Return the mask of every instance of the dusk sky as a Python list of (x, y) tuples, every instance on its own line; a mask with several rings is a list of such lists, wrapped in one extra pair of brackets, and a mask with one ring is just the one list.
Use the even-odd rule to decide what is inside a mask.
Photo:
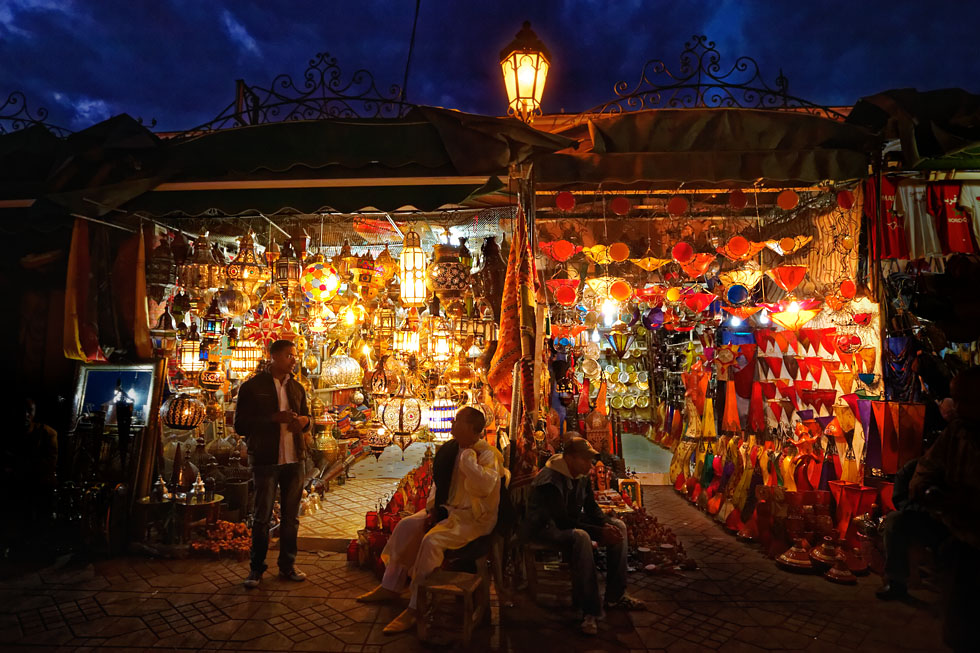
[[(733, 0), (656, 2), (600, 0), (462, 2), (458, 0), (421, 0), (416, 46), (408, 87), (408, 101), (497, 115), (506, 109), (497, 55), (527, 19), (552, 52), (553, 66), (544, 102), (545, 112), (583, 110), (611, 98), (616, 81), (634, 83), (647, 59), (662, 58), (674, 70), (685, 41), (700, 33), (715, 41), (727, 66), (739, 55), (756, 58), (765, 79), (771, 83), (782, 68), (794, 94), (825, 105), (850, 104), (862, 96), (897, 87), (928, 89), (956, 86), (980, 93), (980, 59), (976, 36), (980, 4), (947, 0), (852, 0), (844, 2), (737, 1)], [(158, 121), (157, 129), (186, 129), (212, 118), (233, 99), (236, 78), (264, 87), (282, 71), (300, 79), (308, 58), (323, 50), (335, 55), (346, 76), (361, 66), (373, 72), (379, 87), (402, 83), (415, 3), (411, 0), (234, 2), (230, 0), (0, 0), (0, 103), (13, 91), (24, 91), (32, 108), (47, 107), (50, 122), (76, 130), (120, 112)]]

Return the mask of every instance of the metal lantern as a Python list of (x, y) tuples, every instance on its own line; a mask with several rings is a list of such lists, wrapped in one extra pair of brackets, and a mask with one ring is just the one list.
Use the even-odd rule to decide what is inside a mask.
[(375, 266), (381, 271), (382, 277), (382, 284), (385, 284), (392, 279), (399, 269), (399, 260), (392, 256), (390, 252), (387, 243), (383, 250), (374, 261)]
[(274, 239), (270, 239), (269, 247), (266, 250), (264, 256), (268, 266), (273, 269), (275, 262), (280, 258), (281, 252), (279, 245)]
[(218, 290), (214, 297), (217, 301), (219, 310), (222, 315), (226, 317), (239, 317), (243, 315), (251, 308), (252, 304), (250, 296), (240, 288), (235, 285), (231, 285)]
[(404, 380), (402, 380), (397, 394), (384, 402), (381, 406), (379, 412), (379, 420), (388, 433), (395, 435), (409, 435), (415, 433), (422, 425), (423, 406), (422, 402), (408, 393)]
[(155, 352), (157, 356), (164, 358), (170, 357), (175, 353), (177, 345), (177, 332), (176, 323), (168, 305), (156, 324), (150, 331), (151, 341)]
[(220, 309), (217, 295), (212, 300), (202, 320), (202, 325), (201, 334), (206, 341), (211, 342), (220, 340), (225, 328), (225, 320)]
[(199, 378), (199, 384), (204, 390), (215, 391), (221, 388), (224, 384), (226, 380), (226, 374), (217, 360), (210, 360), (205, 370), (200, 371)]
[(325, 262), (322, 254), (316, 254), (313, 259), (304, 269), (301, 276), (300, 286), (306, 298), (311, 302), (328, 302), (336, 296), (341, 286), (340, 276), (333, 266)]
[(329, 322), (324, 314), (325, 310), (323, 306), (319, 304), (311, 304), (308, 308), (308, 316), (306, 324), (306, 330), (315, 335), (326, 332), (329, 328)]
[(461, 394), (469, 389), (478, 378), (466, 360), (461, 360), (453, 368), (446, 372), (445, 376), (446, 382), (452, 390), (454, 394)]
[(376, 336), (384, 341), (389, 340), (393, 335), (397, 326), (397, 310), (393, 302), (386, 300), (381, 303), (374, 316), (374, 328)]
[(429, 357), (436, 363), (447, 363), (451, 358), (454, 352), (455, 344), (450, 324), (443, 318), (435, 317), (429, 335)]
[(421, 247), (421, 240), (418, 233), (411, 231), (406, 234), (403, 248), (400, 257), (400, 274), (401, 278), (400, 293), (402, 306), (415, 307), (424, 305), (427, 296), (426, 283), (426, 256)]
[(179, 366), (185, 374), (194, 374), (198, 373), (204, 369), (208, 357), (207, 352), (207, 347), (203, 347), (198, 333), (196, 324), (192, 324), (188, 334), (180, 343), (179, 356)]
[(184, 392), (169, 397), (161, 406), (161, 417), (165, 427), (176, 430), (191, 430), (196, 428), (204, 421), (206, 414), (206, 408), (203, 402), (199, 400), (195, 394)]
[(250, 289), (261, 280), (263, 268), (254, 250), (253, 233), (250, 231), (239, 239), (239, 251), (235, 257), (225, 269), (228, 280), (234, 284), (239, 284), (246, 288)]
[(216, 288), (223, 285), (224, 275), (224, 268), (215, 257), (209, 236), (206, 231), (198, 237), (194, 244), (194, 253), (190, 260), (179, 268), (179, 275), (184, 285), (192, 291), (203, 291)]
[(456, 404), (451, 400), (449, 391), (446, 386), (436, 387), (435, 398), (429, 410), (428, 428), (436, 442), (445, 442), (451, 439), (452, 427), (456, 412)]
[(356, 264), (351, 270), (352, 278), (352, 282), (358, 294), (363, 301), (368, 302), (373, 301), (378, 295), (382, 287), (383, 273), (369, 253), (365, 253), (362, 257), (358, 258)]
[(395, 332), (393, 345), (392, 349), (398, 354), (405, 356), (411, 356), (420, 352), (420, 345), (419, 332), (407, 325), (407, 318), (400, 328)]
[(264, 354), (263, 348), (251, 340), (239, 340), (232, 353), (230, 364), (230, 371), (235, 378), (240, 379), (245, 378), (252, 374), (256, 369)]
[(287, 298), (299, 287), (302, 270), (302, 264), (291, 244), (288, 240), (281, 251), (279, 259), (275, 262), (275, 280), (281, 291)]
[(516, 116), (529, 123), (533, 116), (541, 114), (541, 101), (550, 65), (551, 56), (546, 47), (532, 30), (529, 22), (525, 21), (513, 41), (500, 52), (502, 73), (508, 97), (508, 114)]
[(444, 301), (453, 298), (462, 296), (464, 291), (469, 287), (470, 278), (470, 269), (460, 261), (458, 248), (453, 245), (435, 245), (434, 252), (435, 260), (426, 268), (426, 287)]
[(147, 296), (157, 302), (162, 302), (176, 282), (177, 276), (177, 270), (168, 234), (160, 239), (159, 245), (153, 249), (146, 262), (146, 276)]

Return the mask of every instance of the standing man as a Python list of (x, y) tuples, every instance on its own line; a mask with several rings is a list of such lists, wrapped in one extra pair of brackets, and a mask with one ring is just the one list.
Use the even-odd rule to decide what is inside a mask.
[(242, 384), (239, 390), (234, 423), (235, 430), (246, 438), (249, 462), (253, 472), (254, 498), (250, 572), (243, 585), (249, 589), (257, 587), (267, 566), (265, 562), (269, 541), (269, 529), (277, 487), (280, 491), (280, 550), (278, 560), (280, 578), (298, 582), (305, 580), (306, 575), (294, 567), (297, 550), (298, 517), (303, 485), (302, 462), (306, 455), (305, 433), (309, 432), (312, 425), (304, 387), (291, 376), (297, 362), (293, 342), (278, 339), (269, 346), (270, 362), (265, 372), (260, 372)]
[(533, 481), (525, 526), (525, 537), (570, 549), (573, 580), (573, 604), (582, 610), (583, 618), (579, 629), (586, 635), (597, 635), (597, 619), (602, 613), (598, 575), (593, 554), (593, 539), (607, 547), (607, 572), (605, 596), (605, 608), (640, 611), (646, 605), (626, 594), (628, 541), (626, 526), (621, 520), (604, 516), (595, 499), (588, 473), (598, 453), (585, 438), (571, 437), (565, 442), (563, 454), (552, 456)]

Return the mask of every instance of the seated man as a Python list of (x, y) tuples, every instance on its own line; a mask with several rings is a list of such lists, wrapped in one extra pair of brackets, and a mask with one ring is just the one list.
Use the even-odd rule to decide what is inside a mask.
[(381, 555), (386, 567), (382, 583), (370, 592), (357, 598), (360, 603), (380, 602), (395, 599), (410, 585), (411, 595), (409, 607), (384, 628), (384, 633), (392, 634), (406, 631), (415, 626), (418, 589), (427, 577), (442, 564), (445, 551), (459, 548), (493, 531), (497, 520), (502, 478), (507, 474), (501, 453), (484, 441), (485, 416), (473, 407), (464, 407), (457, 413), (452, 429), (452, 440), (441, 446), (433, 462), (433, 484), (426, 509), (399, 521)]
[(593, 554), (593, 538), (607, 547), (608, 565), (605, 599), (605, 607), (633, 610), (645, 608), (644, 604), (626, 594), (627, 553), (628, 548), (626, 527), (621, 520), (605, 517), (595, 500), (588, 473), (598, 452), (587, 441), (576, 434), (565, 441), (564, 453), (553, 456), (533, 481), (525, 527), (525, 537), (571, 549), (571, 566), (573, 577), (573, 604), (582, 610), (584, 616), (581, 626), (582, 633), (594, 636), (597, 632), (597, 619), (601, 614), (598, 577)]

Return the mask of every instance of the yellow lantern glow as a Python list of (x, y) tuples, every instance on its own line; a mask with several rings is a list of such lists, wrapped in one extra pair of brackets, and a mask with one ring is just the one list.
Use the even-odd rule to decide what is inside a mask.
[(233, 351), (230, 360), (230, 372), (233, 377), (237, 379), (244, 379), (251, 375), (256, 369), (264, 354), (264, 349), (252, 340), (240, 340)]
[(508, 114), (516, 116), (529, 123), (533, 116), (541, 114), (541, 102), (550, 65), (550, 54), (545, 46), (531, 29), (530, 23), (525, 21), (513, 41), (501, 51), (500, 57), (503, 77), (508, 97)]
[(421, 247), (421, 240), (418, 233), (411, 231), (406, 234), (403, 249), (400, 255), (400, 266), (401, 280), (400, 293), (402, 305), (407, 307), (424, 305), (427, 294), (425, 279), (425, 275), (427, 263), (425, 254)]

